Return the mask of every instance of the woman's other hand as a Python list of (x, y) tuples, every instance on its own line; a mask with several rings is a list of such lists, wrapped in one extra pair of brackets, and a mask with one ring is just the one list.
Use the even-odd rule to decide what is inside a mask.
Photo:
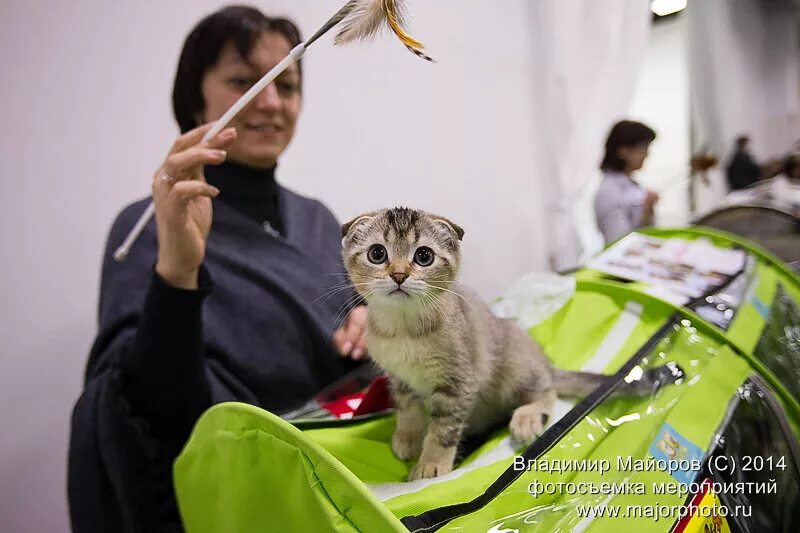
[(350, 312), (342, 326), (336, 331), (333, 337), (333, 343), (340, 355), (344, 357), (348, 356), (354, 360), (362, 360), (366, 355), (365, 332), (368, 312), (366, 305), (359, 305)]
[(222, 163), (227, 155), (224, 149), (236, 139), (236, 129), (226, 128), (210, 141), (201, 142), (204, 135), (213, 125), (209, 123), (189, 131), (177, 139), (163, 164), (155, 173), (152, 184), (152, 192), (155, 209), (158, 243), (158, 256), (155, 271), (171, 286), (188, 289), (197, 288), (197, 275), (205, 254), (205, 245), (211, 227), (212, 215), (211, 199), (219, 195), (219, 190), (206, 183), (203, 173), (203, 165), (217, 165)]
[(653, 191), (647, 190), (645, 198), (645, 205), (649, 207), (653, 207), (659, 200), (659, 194)]
[(642, 226), (648, 226), (653, 224), (655, 220), (655, 206), (659, 200), (659, 194), (653, 191), (648, 190), (645, 194), (644, 203), (644, 207), (640, 224)]

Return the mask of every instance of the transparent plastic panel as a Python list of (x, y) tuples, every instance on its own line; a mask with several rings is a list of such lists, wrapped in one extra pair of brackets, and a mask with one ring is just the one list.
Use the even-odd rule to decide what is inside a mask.
[(781, 382), (796, 398), (800, 399), (800, 308), (779, 283), (773, 303), (769, 310), (768, 319), (761, 337), (754, 352), (755, 356), (768, 367)]
[[(574, 422), (567, 427), (557, 425), (549, 430), (522, 455), (515, 457), (511, 466), (480, 498), (403, 520), (412, 531), (616, 531), (669, 531), (678, 518), (656, 517), (663, 506), (681, 506), (688, 495), (684, 488), (695, 481), (728, 413), (730, 402), (751, 372), (748, 364), (725, 346), (698, 332), (687, 319), (675, 323), (643, 353), (618, 386), (591, 402), (578, 403), (573, 414)], [(663, 369), (680, 368), (684, 376), (675, 381)], [(651, 386), (628, 385), (643, 377)], [(651, 378), (661, 376), (660, 383), (653, 383)]]
[(774, 394), (759, 377), (754, 377), (741, 387), (731, 405), (730, 416), (716, 437), (716, 446), (707, 460), (698, 481), (707, 480), (717, 496), (721, 517), (731, 530), (745, 532), (800, 532), (800, 469), (797, 444), (781, 407)]

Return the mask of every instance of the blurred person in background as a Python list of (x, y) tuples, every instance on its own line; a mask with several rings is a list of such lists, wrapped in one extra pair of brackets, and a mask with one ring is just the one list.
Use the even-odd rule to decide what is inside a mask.
[(654, 222), (654, 208), (659, 198), (657, 193), (646, 190), (634, 180), (633, 173), (641, 168), (648, 154), (649, 146), (656, 137), (655, 131), (640, 122), (624, 120), (615, 124), (610, 131), (605, 144), (605, 154), (600, 167), (603, 177), (595, 197), (594, 207), (598, 228), (603, 235), (606, 245), (640, 227), (650, 225)]
[(760, 166), (753, 158), (749, 150), (750, 137), (744, 136), (739, 136), (736, 140), (733, 154), (726, 170), (728, 184), (731, 191), (743, 189), (752, 185), (758, 181), (762, 176), (762, 170)]
[[(770, 181), (774, 183), (771, 189), (775, 201), (785, 209), (800, 219), (800, 154), (793, 153), (785, 157), (781, 168), (781, 172)], [(798, 220), (796, 226), (800, 232), (800, 220)]]

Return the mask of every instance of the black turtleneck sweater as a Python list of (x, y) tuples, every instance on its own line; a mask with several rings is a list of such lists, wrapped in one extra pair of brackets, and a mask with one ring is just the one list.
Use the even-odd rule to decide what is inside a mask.
[(268, 232), (270, 227), (280, 234), (284, 234), (284, 227), (279, 208), (279, 190), (275, 178), (275, 166), (268, 169), (259, 169), (232, 162), (226, 162), (218, 166), (207, 166), (204, 170), (206, 181), (220, 190), (219, 200), (263, 225)]
[[(126, 392), (143, 415), (150, 420), (155, 434), (170, 445), (176, 454), (186, 440), (196, 419), (208, 406), (209, 392), (202, 377), (204, 350), (201, 322), (201, 307), (213, 284), (205, 268), (201, 266), (198, 290), (185, 290), (170, 286), (154, 272), (149, 293), (144, 306), (132, 352), (123, 367), (129, 378)], [(279, 189), (275, 179), (275, 168), (259, 169), (232, 162), (226, 162), (221, 165), (204, 167), (206, 181), (221, 190), (217, 199), (253, 219), (271, 234), (283, 234), (284, 226), (279, 207)], [(173, 398), (182, 398), (184, 417), (164, 416), (163, 404)]]

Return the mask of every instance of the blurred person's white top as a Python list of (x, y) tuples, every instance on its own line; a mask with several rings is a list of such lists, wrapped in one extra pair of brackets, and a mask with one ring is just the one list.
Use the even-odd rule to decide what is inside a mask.
[(796, 181), (790, 179), (784, 175), (778, 175), (772, 179), (772, 193), (775, 199), (784, 203), (783, 208), (792, 211), (800, 208), (800, 184)]
[(722, 205), (752, 204), (768, 206), (794, 212), (800, 207), (800, 186), (782, 174), (772, 178), (761, 180), (752, 186), (742, 189), (729, 192), (725, 198)]
[(646, 195), (646, 191), (630, 177), (622, 172), (604, 171), (602, 180), (596, 194), (594, 203), (597, 225), (607, 244), (639, 227), (643, 217)]

